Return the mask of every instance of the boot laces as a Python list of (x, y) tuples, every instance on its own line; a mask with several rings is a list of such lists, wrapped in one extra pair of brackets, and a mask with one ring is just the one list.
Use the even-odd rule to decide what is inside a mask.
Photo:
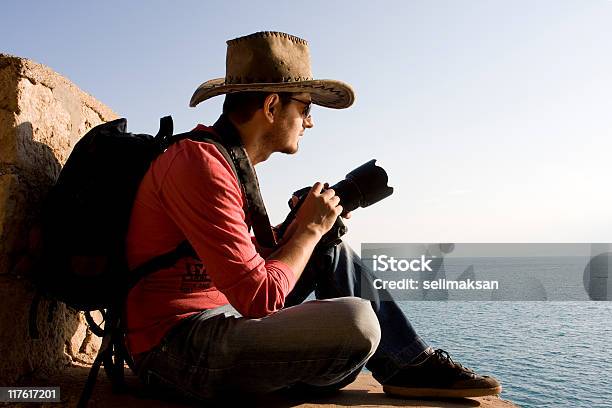
[(475, 372), (459, 363), (454, 362), (451, 357), (449, 353), (442, 349), (436, 349), (434, 352), (434, 356), (436, 356), (438, 361), (442, 362), (443, 364), (448, 365), (452, 368), (456, 368), (457, 369), (471, 374), (475, 374)]

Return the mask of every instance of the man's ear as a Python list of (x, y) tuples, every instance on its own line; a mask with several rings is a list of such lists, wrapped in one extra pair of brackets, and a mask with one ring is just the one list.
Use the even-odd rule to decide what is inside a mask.
[(273, 93), (268, 95), (264, 101), (263, 110), (264, 116), (270, 123), (274, 123), (275, 114), (279, 111), (281, 103), (280, 97), (277, 93)]

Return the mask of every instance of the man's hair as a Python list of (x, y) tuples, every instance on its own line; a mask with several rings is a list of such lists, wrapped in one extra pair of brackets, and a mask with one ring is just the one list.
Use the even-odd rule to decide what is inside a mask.
[[(254, 113), (263, 106), (265, 100), (268, 95), (272, 94), (272, 92), (238, 92), (226, 94), (223, 106), (223, 113), (227, 115), (232, 114), (233, 118), (239, 123), (244, 123), (251, 119)], [(285, 92), (277, 92), (283, 105), (287, 103), (291, 100), (293, 93)]]

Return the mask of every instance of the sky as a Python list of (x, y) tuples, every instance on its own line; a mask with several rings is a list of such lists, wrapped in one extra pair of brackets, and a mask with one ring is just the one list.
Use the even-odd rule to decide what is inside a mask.
[(612, 242), (612, 191), (610, 187), (612, 139), (612, 1), (592, 0), (487, 1), (483, 0), (250, 2), (246, 1), (173, 1), (36, 2), (24, 0), (2, 5), (0, 17), (0, 52), (26, 57), (51, 67), (127, 119), (130, 132), (155, 134), (160, 116), (173, 115), (176, 132), (186, 131), (198, 123), (213, 124), (221, 111), (222, 96), (189, 109), (189, 98), (200, 83), (225, 75), (226, 40), (261, 30), (284, 31), (309, 41), (314, 78), (342, 80), (352, 85), (358, 95), (355, 104), (345, 111), (313, 107), (314, 129), (307, 130), (296, 155), (275, 154), (256, 168), (272, 223), (281, 223), (288, 210), (286, 202), (291, 192), (318, 181), (337, 182), (352, 169), (372, 159), (387, 170), (394, 195), (368, 208), (354, 210), (346, 240), (358, 250), (361, 242)]

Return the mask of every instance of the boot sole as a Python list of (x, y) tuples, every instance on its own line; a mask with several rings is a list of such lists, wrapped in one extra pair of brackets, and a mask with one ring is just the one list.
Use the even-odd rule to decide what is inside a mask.
[(397, 386), (383, 385), (383, 391), (389, 395), (412, 398), (454, 398), (475, 397), (479, 397), (500, 394), (502, 390), (501, 386), (489, 388), (454, 389), (430, 388), (412, 388)]

